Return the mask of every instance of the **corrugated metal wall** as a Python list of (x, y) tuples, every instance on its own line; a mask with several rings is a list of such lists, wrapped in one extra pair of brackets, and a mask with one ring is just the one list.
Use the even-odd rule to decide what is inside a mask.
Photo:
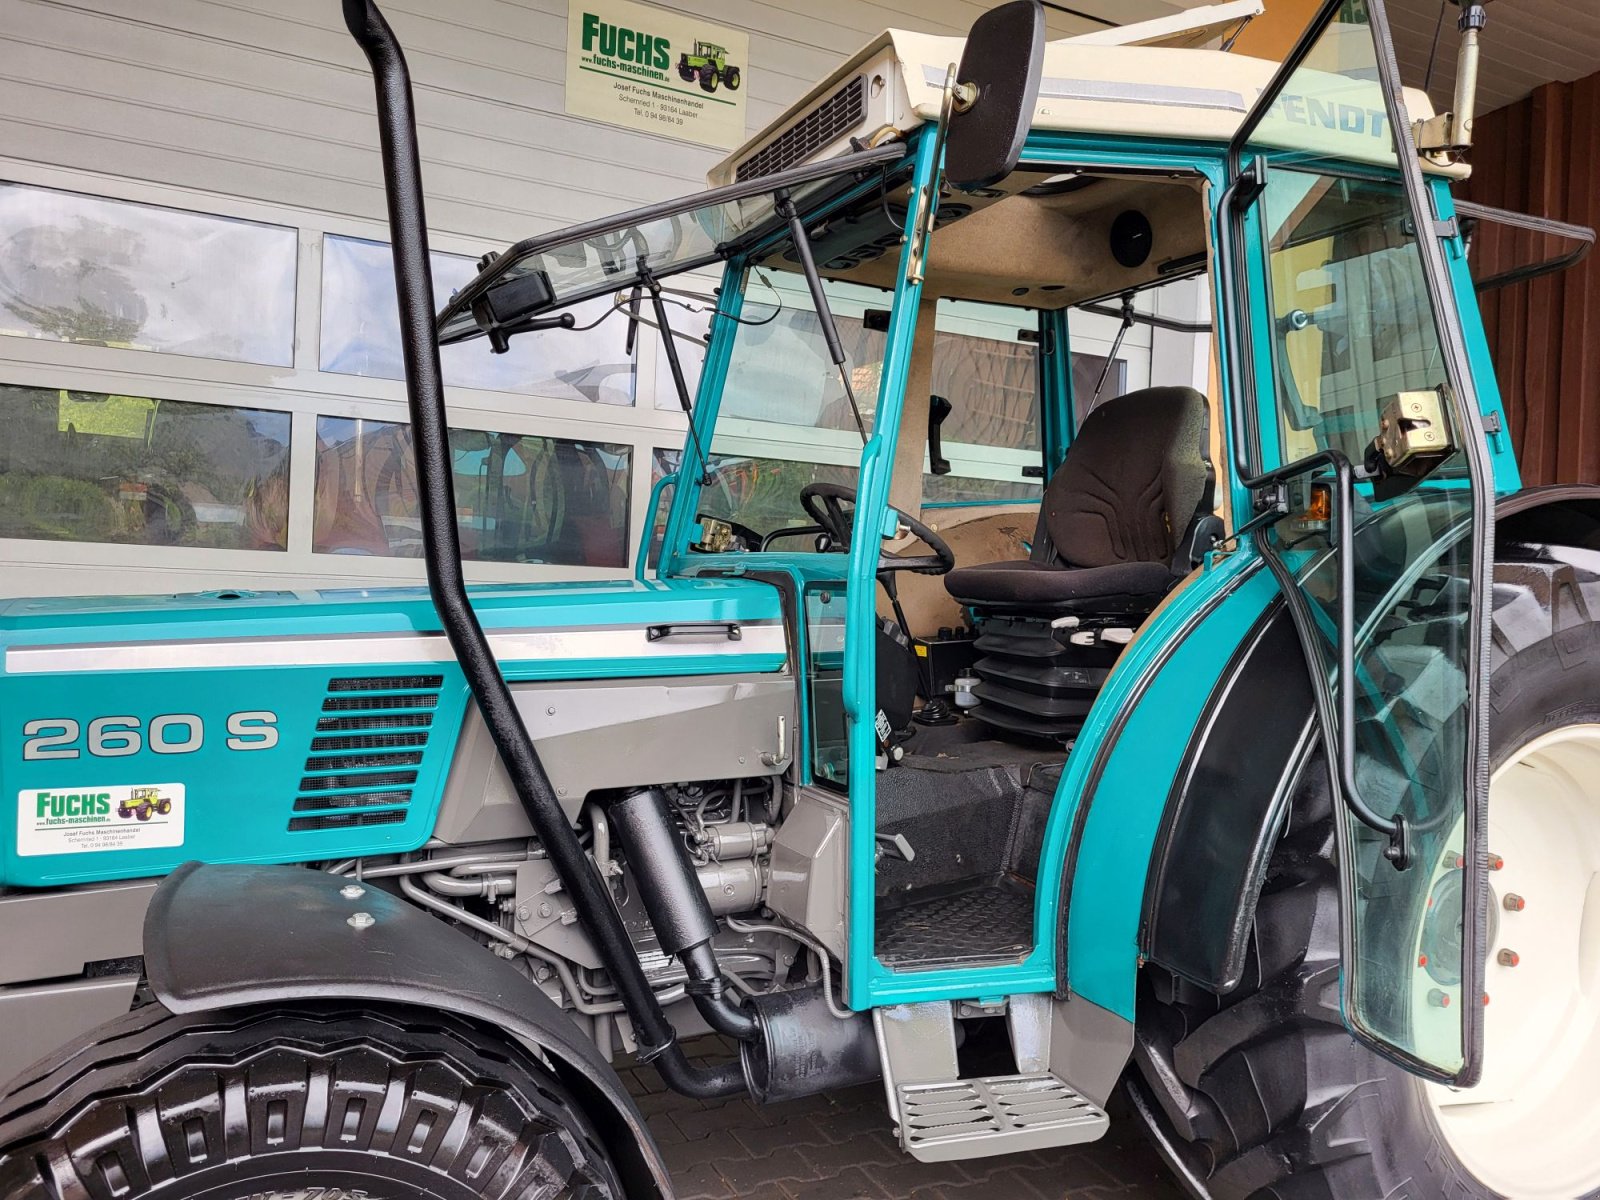
[[(1482, 295), (1483, 312), (1525, 484), (1600, 481), (1600, 253), (1567, 272)], [(1573, 83), (1548, 83), (1523, 100), (1479, 117), (1475, 127), (1474, 172), (1463, 194), (1473, 201), (1585, 225), (1600, 226), (1600, 76), (1598, 72)], [(1473, 248), (1474, 274), (1480, 277), (1570, 248), (1550, 240), (1542, 246), (1529, 235), (1480, 229)]]
[[(342, 24), (338, 0), (0, 0), (0, 155), (376, 220), (384, 214), (370, 75)], [(496, 244), (698, 189), (722, 152), (645, 133), (592, 124), (563, 114), (567, 0), (389, 0), (383, 5), (407, 51), (414, 78), (431, 226)], [(837, 63), (887, 25), (958, 34), (989, 6), (981, 0), (820, 0), (813, 4), (693, 0), (671, 7), (750, 31), (747, 128), (760, 129)], [(1174, 10), (1166, 0), (1135, 0), (1115, 17), (1130, 21)], [(1094, 27), (1086, 21), (1051, 13), (1053, 37)]]

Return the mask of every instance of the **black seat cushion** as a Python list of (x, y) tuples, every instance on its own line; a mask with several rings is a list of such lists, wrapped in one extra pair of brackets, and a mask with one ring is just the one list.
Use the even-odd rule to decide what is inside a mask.
[(1118, 563), (1103, 566), (1075, 569), (1028, 561), (1007, 561), (955, 569), (946, 576), (946, 588), (959, 602), (981, 608), (1054, 608), (1058, 606), (1091, 607), (1084, 602), (1105, 601), (1113, 608), (1122, 608), (1121, 601), (1159, 600), (1173, 578), (1167, 563), (1148, 562)]
[[(1045, 491), (1031, 560), (958, 568), (945, 577), (947, 591), (960, 602), (978, 607), (1092, 609), (1100, 599), (1157, 600), (1172, 582), (1172, 558), (1206, 493), (1209, 469), (1205, 453), (1207, 412), (1205, 396), (1189, 387), (1159, 387), (1130, 393), (1099, 406), (1085, 419), (1066, 456)], [(1111, 606), (1125, 612), (1129, 602)]]

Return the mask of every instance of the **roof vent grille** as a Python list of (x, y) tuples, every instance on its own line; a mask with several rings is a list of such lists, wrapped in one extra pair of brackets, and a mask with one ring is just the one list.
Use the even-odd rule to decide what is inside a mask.
[(763, 177), (803, 163), (813, 155), (860, 125), (866, 117), (866, 75), (857, 75), (769, 144), (738, 165), (735, 171), (735, 181), (740, 182)]

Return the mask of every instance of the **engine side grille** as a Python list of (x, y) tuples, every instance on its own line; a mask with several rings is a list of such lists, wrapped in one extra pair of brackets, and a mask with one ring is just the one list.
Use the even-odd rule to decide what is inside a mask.
[(291, 818), (288, 825), (290, 832), (358, 827), (399, 823), (405, 819), (405, 812), (400, 809), (347, 813), (334, 813), (317, 816)]
[(808, 113), (798, 122), (737, 167), (735, 173), (735, 182), (763, 177), (802, 163), (819, 150), (842, 137), (861, 124), (866, 114), (866, 77), (858, 75)]
[(427, 745), (443, 679), (439, 674), (337, 678), (330, 681), (321, 707), (324, 712), (347, 714), (318, 718), (292, 811), (317, 815), (292, 816), (287, 823), (289, 832), (354, 828), (404, 822)]

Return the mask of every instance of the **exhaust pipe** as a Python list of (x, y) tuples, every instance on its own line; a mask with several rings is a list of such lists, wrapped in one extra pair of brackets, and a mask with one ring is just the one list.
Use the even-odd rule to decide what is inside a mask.
[(758, 996), (752, 1001), (760, 1036), (741, 1045), (741, 1062), (750, 1094), (761, 1103), (782, 1102), (881, 1079), (882, 1069), (874, 1026), (870, 1015), (861, 1011), (844, 1020), (833, 1013), (820, 986)]
[(745, 1086), (738, 1064), (704, 1069), (689, 1062), (645, 975), (604, 881), (591, 865), (556, 796), (467, 595), (462, 568), (439, 353), (434, 327), (433, 292), (411, 84), (399, 41), (372, 0), (342, 0), (346, 25), (371, 65), (375, 83), (382, 156), (428, 584), (432, 601), (524, 810), (573, 901), (623, 1003), (638, 1042), (640, 1059), (653, 1063), (673, 1090), (701, 1099), (739, 1094)]
[(610, 824), (640, 882), (641, 899), (663, 951), (679, 958), (689, 976), (685, 989), (708, 1024), (717, 1031), (745, 1043), (760, 1037), (756, 1020), (733, 998), (727, 997), (712, 943), (717, 933), (716, 921), (693, 865), (688, 858), (664, 793), (654, 787), (635, 790), (609, 805)]

